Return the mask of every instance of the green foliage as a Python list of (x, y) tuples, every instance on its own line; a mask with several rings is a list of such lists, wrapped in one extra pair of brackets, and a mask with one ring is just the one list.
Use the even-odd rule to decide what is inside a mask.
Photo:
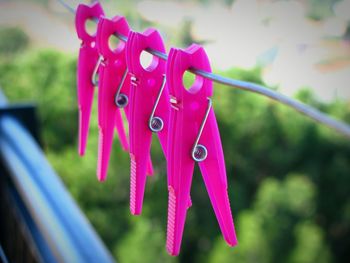
[[(166, 163), (157, 140), (153, 139), (152, 156), (156, 175), (148, 179), (142, 217), (131, 217), (129, 210), (129, 155), (121, 150), (119, 142), (115, 140), (110, 165), (108, 179), (105, 183), (97, 183), (96, 176), (98, 134), (96, 105), (94, 105), (86, 155), (82, 158), (77, 156), (76, 58), (52, 51), (25, 52), (11, 60), (0, 60), (0, 84), (11, 101), (35, 100), (38, 104), (46, 153), (51, 163), (106, 244), (120, 262), (296, 262), (343, 262), (350, 257), (349, 251), (350, 243), (350, 196), (350, 142), (330, 129), (317, 124), (292, 110), (284, 106), (255, 94), (215, 84), (214, 105), (221, 134), (225, 155), (230, 197), (238, 235), (239, 245), (230, 249), (223, 240), (198, 168), (194, 174), (191, 195), (193, 205), (188, 212), (181, 253), (177, 259), (165, 254), (167, 195)], [(309, 91), (303, 90), (296, 95), (299, 99), (350, 123), (350, 104), (341, 101), (325, 104), (318, 102)], [(234, 70), (219, 73), (233, 78), (261, 83), (260, 69), (250, 71)], [(185, 83), (190, 84), (192, 80), (185, 78)]]
[(292, 253), (290, 254), (288, 262), (301, 262), (299, 263), (315, 262), (326, 263), (331, 261), (331, 258), (329, 249), (325, 243), (323, 231), (316, 225), (312, 223), (308, 222), (304, 222), (298, 224), (295, 228), (296, 245), (293, 249)]
[(165, 241), (164, 230), (160, 229), (159, 225), (154, 222), (153, 223), (146, 219), (147, 220), (135, 220), (133, 226), (133, 227), (122, 241), (120, 246), (116, 246), (115, 252), (114, 254), (118, 255), (117, 258), (120, 262), (131, 263), (137, 263), (141, 261), (147, 263), (155, 263), (157, 262), (162, 263), (166, 263), (177, 262), (177, 259), (173, 257), (169, 257), (166, 253), (165, 248)]
[(326, 18), (332, 15), (332, 7), (335, 3), (341, 1), (339, 0), (308, 0), (305, 2), (307, 2), (309, 10), (309, 16), (314, 19), (317, 20), (321, 20)]
[(320, 227), (316, 224), (314, 219), (315, 211), (315, 186), (305, 176), (297, 175), (289, 175), (281, 182), (271, 178), (264, 180), (257, 193), (252, 208), (240, 213), (236, 222), (239, 238), (239, 246), (231, 250), (222, 240), (218, 241), (212, 252), (209, 262), (240, 262), (244, 263), (255, 262), (330, 262), (330, 254), (324, 237), (324, 233)]
[(0, 27), (0, 57), (8, 57), (18, 53), (19, 52), (24, 50), (29, 44), (29, 39), (22, 29), (15, 27)]
[(76, 100), (75, 75), (76, 69), (76, 63), (74, 59), (52, 51), (40, 51), (42, 52), (26, 53), (18, 58), (14, 58), (11, 62), (0, 65), (0, 72), (2, 72), (0, 83), (10, 100), (33, 100), (38, 103), (41, 121), (44, 128), (43, 131), (44, 142), (48, 150), (57, 151), (67, 146), (71, 146), (75, 142), (76, 138), (71, 134), (75, 134), (77, 130), (76, 115), (77, 111)]

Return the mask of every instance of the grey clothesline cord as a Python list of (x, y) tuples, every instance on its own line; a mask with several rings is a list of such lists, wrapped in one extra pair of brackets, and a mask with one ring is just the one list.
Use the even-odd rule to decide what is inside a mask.
[[(335, 119), (328, 115), (323, 113), (316, 109), (299, 101), (295, 100), (273, 90), (267, 88), (261, 85), (244, 81), (236, 80), (218, 75), (195, 68), (191, 68), (189, 71), (195, 74), (211, 80), (218, 83), (225, 85), (260, 94), (282, 103), (296, 110), (320, 123), (324, 124), (349, 138), (350, 138), (350, 125)], [(168, 58), (167, 54), (151, 49), (146, 49), (147, 52), (164, 60)], [(72, 13), (75, 14), (75, 9), (62, 0), (58, 0), (64, 7)], [(124, 42), (128, 40), (127, 36), (116, 34), (114, 35)], [(98, 22), (97, 19), (93, 21)]]
[(72, 13), (75, 14), (75, 9), (67, 3), (65, 1), (61, 0), (57, 0), (60, 4)]

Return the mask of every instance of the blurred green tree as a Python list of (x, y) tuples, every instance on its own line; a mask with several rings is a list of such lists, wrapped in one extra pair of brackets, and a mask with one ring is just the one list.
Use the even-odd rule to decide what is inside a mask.
[(236, 222), (239, 238), (239, 247), (231, 249), (221, 239), (217, 241), (212, 252), (209, 262), (310, 262), (330, 262), (330, 254), (329, 249), (325, 241), (325, 235), (321, 228), (315, 223), (316, 191), (315, 187), (307, 177), (299, 175), (289, 175), (281, 182), (272, 178), (266, 179), (260, 186), (255, 198), (252, 208), (244, 211), (239, 214)]
[(121, 262), (130, 263), (137, 263), (141, 261), (147, 263), (155, 263), (157, 262), (162, 263), (173, 262), (177, 262), (177, 258), (168, 256), (165, 250), (165, 231), (159, 227), (159, 225), (152, 223), (148, 220), (139, 220), (138, 219), (134, 221), (133, 227), (121, 242), (121, 244), (116, 246), (115, 253), (113, 254), (117, 255), (117, 259)]
[(29, 38), (23, 30), (17, 27), (8, 27), (0, 26), (0, 58), (7, 58), (12, 56), (26, 49), (28, 46), (30, 42)]
[[(193, 205), (188, 212), (181, 254), (175, 259), (165, 255), (165, 245), (167, 197), (166, 163), (156, 138), (151, 151), (157, 175), (148, 179), (142, 216), (131, 219), (129, 208), (129, 155), (121, 150), (119, 142), (115, 139), (107, 183), (100, 184), (96, 181), (97, 145), (97, 112), (94, 104), (86, 157), (78, 158), (77, 149), (76, 57), (52, 51), (40, 51), (25, 51), (10, 60), (0, 60), (0, 84), (11, 101), (35, 100), (38, 104), (46, 152), (50, 161), (109, 248), (121, 262), (153, 261), (206, 262), (260, 262), (322, 262), (326, 261), (343, 262), (350, 257), (350, 195), (350, 142), (330, 129), (317, 124), (292, 110), (260, 96), (215, 84), (214, 103), (224, 149), (232, 208), (238, 232), (239, 245), (235, 248), (228, 248), (223, 242), (200, 172), (195, 171), (191, 193)], [(307, 91), (301, 91), (297, 97), (342, 120), (350, 122), (350, 104), (342, 101), (335, 101), (328, 104), (320, 103)], [(219, 74), (238, 79), (262, 83), (259, 69), (248, 71), (235, 69)], [(189, 74), (184, 81), (190, 86), (191, 80)], [(293, 173), (304, 174), (300, 176), (286, 175)]]

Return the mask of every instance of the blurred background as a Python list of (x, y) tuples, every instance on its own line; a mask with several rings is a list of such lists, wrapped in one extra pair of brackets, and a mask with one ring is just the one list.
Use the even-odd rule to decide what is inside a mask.
[[(215, 84), (214, 103), (224, 149), (228, 179), (230, 200), (239, 242), (236, 248), (229, 248), (223, 240), (200, 173), (196, 169), (191, 193), (193, 204), (188, 213), (180, 256), (175, 258), (167, 255), (165, 249), (167, 205), (166, 164), (157, 139), (153, 140), (152, 156), (156, 172), (155, 176), (148, 179), (142, 216), (132, 217), (129, 211), (129, 157), (115, 139), (108, 180), (104, 183), (98, 183), (96, 177), (98, 125), (96, 104), (94, 106), (86, 157), (80, 158), (77, 152), (77, 131), (76, 67), (79, 45), (74, 26), (74, 16), (54, 0), (0, 1), (0, 87), (11, 101), (35, 101), (38, 105), (44, 149), (48, 159), (118, 262), (289, 262), (347, 262), (350, 257), (350, 141), (326, 127), (317, 124), (291, 109), (258, 95)], [(117, 14), (126, 16), (133, 30), (140, 31), (153, 26), (161, 31), (168, 49), (172, 46), (185, 47), (193, 42), (204, 45), (210, 58), (214, 72), (227, 77), (259, 83), (300, 100), (350, 124), (350, 0), (307, 0), (301, 1), (244, 0), (140, 1), (106, 1), (101, 1), (109, 18)], [(80, 1), (66, 1), (75, 7)]]

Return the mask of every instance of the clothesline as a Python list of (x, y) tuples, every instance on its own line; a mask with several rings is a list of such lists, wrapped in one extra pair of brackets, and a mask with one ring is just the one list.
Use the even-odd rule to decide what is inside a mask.
[[(198, 75), (211, 80), (217, 83), (233, 87), (252, 92), (257, 93), (264, 96), (279, 102), (292, 108), (310, 118), (335, 130), (349, 138), (350, 138), (350, 125), (334, 118), (312, 107), (294, 99), (288, 97), (280, 93), (258, 84), (253, 83), (229, 78), (225, 77), (219, 75), (194, 68), (191, 68), (189, 71), (194, 74)], [(155, 56), (166, 61), (168, 57), (167, 54), (151, 49), (146, 49), (146, 51)], [(75, 14), (75, 9), (63, 0), (56, 0), (60, 3), (69, 11), (73, 14)], [(127, 36), (115, 34), (116, 37), (125, 42), (128, 40)], [(98, 22), (97, 19), (93, 21)]]

